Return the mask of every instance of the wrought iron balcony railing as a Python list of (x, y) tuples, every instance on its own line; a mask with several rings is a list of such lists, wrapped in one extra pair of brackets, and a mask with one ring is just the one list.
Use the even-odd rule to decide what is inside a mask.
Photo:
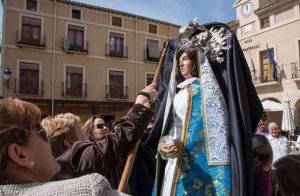
[(128, 99), (128, 87), (122, 86), (110, 85), (106, 85), (106, 98), (119, 99)]
[(258, 73), (257, 70), (253, 71), (253, 70), (251, 71), (252, 79), (252, 80), (254, 84), (258, 84), (272, 82), (281, 82), (281, 68), (278, 66), (276, 66), (276, 71), (272, 68), (262, 70), (262, 73)]
[(296, 79), (300, 78), (300, 61), (294, 61), (296, 62), (292, 62), (291, 65), (291, 73), (292, 79)]
[(31, 79), (16, 79), (15, 82), (15, 94), (32, 95), (39, 95), (39, 96), (43, 95), (43, 86), (44, 82), (42, 81)]
[(106, 56), (121, 58), (128, 58), (128, 48), (129, 47), (120, 45), (114, 44), (106, 44)]
[(66, 82), (62, 82), (62, 96), (79, 97), (87, 97), (87, 84), (78, 83)]
[(33, 46), (45, 48), (46, 46), (46, 36), (45, 34), (35, 33), (31, 32), (33, 31), (18, 30), (17, 33), (17, 45), (20, 45)]
[(75, 52), (86, 53), (87, 55), (88, 51), (88, 41), (82, 40), (75, 40), (68, 38), (70, 37), (65, 37), (64, 39), (63, 37), (62, 44), (62, 49), (66, 52)]

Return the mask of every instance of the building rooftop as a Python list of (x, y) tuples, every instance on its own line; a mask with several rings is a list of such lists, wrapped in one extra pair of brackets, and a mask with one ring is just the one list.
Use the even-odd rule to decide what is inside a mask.
[(280, 5), (285, 4), (285, 3), (295, 1), (293, 0), (272, 0), (272, 2), (256, 10), (255, 9), (255, 14), (260, 14), (264, 12), (274, 8)]
[(105, 12), (113, 13), (122, 15), (136, 18), (149, 21), (152, 22), (158, 23), (166, 25), (169, 25), (178, 28), (180, 28), (180, 25), (175, 24), (163, 21), (156, 19), (146, 17), (130, 13), (122, 11), (114, 10), (115, 9), (106, 8), (99, 6), (87, 4), (85, 3), (77, 2), (70, 0), (57, 0), (57, 2), (59, 2), (72, 5), (83, 7), (90, 9), (93, 9)]
[(238, 19), (234, 19), (234, 20), (227, 22), (227, 24), (228, 26), (233, 25), (238, 25), (239, 24), (239, 20)]

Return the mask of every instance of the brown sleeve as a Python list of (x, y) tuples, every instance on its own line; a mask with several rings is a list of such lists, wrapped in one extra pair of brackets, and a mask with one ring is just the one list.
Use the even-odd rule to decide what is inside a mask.
[(111, 131), (106, 137), (99, 141), (95, 142), (89, 142), (90, 144), (79, 142), (75, 143), (71, 148), (70, 153), (71, 164), (74, 170), (76, 170), (83, 175), (88, 173), (95, 172), (99, 173), (105, 176), (113, 167), (121, 162), (121, 161), (126, 159), (128, 153), (134, 146), (135, 142), (139, 140), (141, 136), (151, 120), (153, 112), (149, 109), (140, 104), (135, 104), (129, 111), (121, 120), (117, 122)]

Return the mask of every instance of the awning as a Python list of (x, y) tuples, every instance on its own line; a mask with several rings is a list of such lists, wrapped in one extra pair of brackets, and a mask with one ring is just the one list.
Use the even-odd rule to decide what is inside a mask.
[[(262, 101), (262, 104), (265, 112), (272, 112), (279, 111), (283, 111), (283, 105), (280, 103), (268, 100), (264, 100), (266, 101)], [(295, 110), (295, 108), (291, 107), (291, 110)]]

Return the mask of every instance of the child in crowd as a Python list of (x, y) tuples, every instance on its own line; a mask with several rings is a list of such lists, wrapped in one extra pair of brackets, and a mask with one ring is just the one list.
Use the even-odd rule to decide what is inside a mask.
[(271, 174), (271, 167), (273, 158), (271, 145), (266, 137), (262, 135), (255, 135), (253, 138), (253, 156), (254, 160), (255, 172), (257, 177), (261, 195), (266, 196), (270, 196), (272, 195)]

